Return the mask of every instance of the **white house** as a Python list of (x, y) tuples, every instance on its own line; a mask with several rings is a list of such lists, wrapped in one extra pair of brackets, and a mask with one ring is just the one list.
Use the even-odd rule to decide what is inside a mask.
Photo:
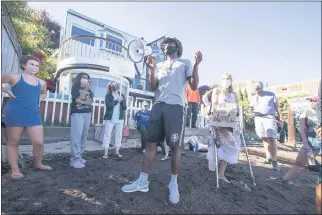
[[(154, 93), (149, 90), (148, 75), (145, 66), (143, 69), (143, 62), (135, 64), (129, 59), (126, 49), (129, 43), (134, 39), (140, 40), (143, 44), (148, 45), (153, 44), (159, 46), (165, 37), (162, 37), (148, 44), (143, 38), (134, 36), (102, 23), (72, 10), (67, 11), (65, 28), (62, 30), (61, 39), (61, 43), (58, 56), (57, 70), (55, 76), (58, 81), (58, 88), (60, 93), (69, 94), (71, 89), (72, 83), (74, 79), (79, 72), (85, 72), (89, 74), (92, 80), (93, 91), (96, 97), (105, 97), (107, 84), (112, 80), (118, 82), (122, 87), (122, 93), (128, 96), (129, 100), (136, 107), (145, 100), (152, 104)], [(158, 61), (162, 61), (165, 59), (164, 55), (157, 56)]]

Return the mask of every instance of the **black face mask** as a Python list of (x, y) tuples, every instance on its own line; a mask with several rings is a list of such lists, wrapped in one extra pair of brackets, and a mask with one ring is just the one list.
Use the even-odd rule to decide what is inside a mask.
[(118, 90), (118, 85), (114, 84), (116, 85), (111, 85), (111, 90), (114, 91)]
[(170, 55), (174, 54), (177, 50), (177, 48), (172, 46), (167, 46), (165, 51), (166, 55)]

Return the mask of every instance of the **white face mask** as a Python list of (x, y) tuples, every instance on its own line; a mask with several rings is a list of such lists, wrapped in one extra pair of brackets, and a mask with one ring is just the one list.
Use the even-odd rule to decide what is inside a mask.
[(80, 82), (81, 82), (82, 85), (87, 85), (88, 83), (88, 79), (82, 78)]
[(28, 64), (25, 68), (25, 72), (26, 72), (33, 75), (37, 74), (39, 72), (39, 68), (35, 66), (29, 65)]
[(230, 87), (231, 85), (231, 80), (222, 80), (221, 83), (222, 87), (226, 89)]

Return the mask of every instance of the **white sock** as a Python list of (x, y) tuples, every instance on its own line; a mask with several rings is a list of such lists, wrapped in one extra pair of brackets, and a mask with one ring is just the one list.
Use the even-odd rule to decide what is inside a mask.
[(116, 148), (115, 153), (116, 155), (120, 153), (119, 152), (120, 148)]
[(177, 183), (177, 176), (179, 175), (175, 175), (171, 174), (171, 179), (170, 183)]
[(148, 180), (148, 174), (143, 172), (141, 172), (139, 177), (143, 183), (146, 183)]

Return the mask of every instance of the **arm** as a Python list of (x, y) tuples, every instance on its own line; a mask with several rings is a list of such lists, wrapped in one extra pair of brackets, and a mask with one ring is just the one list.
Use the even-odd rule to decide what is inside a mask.
[(40, 81), (42, 85), (41, 92), (39, 100), (39, 103), (44, 100), (47, 96), (47, 87), (46, 83), (42, 80), (40, 80)]
[(208, 98), (209, 98), (210, 93), (211, 95), (212, 90), (210, 90), (204, 94), (202, 98), (203, 103), (207, 106), (210, 106), (211, 104), (211, 103)]
[[(16, 73), (14, 74), (10, 73), (12, 74), (8, 74), (4, 73), (6, 74), (2, 74), (2, 84), (6, 84), (5, 83), (12, 85), (11, 86), (15, 84), (18, 78), (16, 77), (18, 77)], [(2, 92), (6, 93), (8, 94), (10, 98), (16, 98), (13, 94), (11, 90), (11, 89), (3, 87), (2, 88)]]
[(108, 93), (107, 95), (106, 93), (105, 100), (106, 109), (113, 109), (114, 107), (118, 102), (118, 100), (110, 101)]
[(156, 64), (155, 67), (150, 69), (150, 85), (152, 89), (156, 89), (158, 85), (157, 76), (156, 77), (156, 72), (157, 68), (156, 70)]
[(278, 101), (275, 95), (274, 96), (274, 103), (277, 114), (278, 120), (281, 120), (281, 115), (282, 117), (280, 110)]
[[(199, 82), (198, 65), (193, 65), (195, 66), (191, 67), (191, 63), (189, 62), (190, 64), (187, 72), (186, 73), (189, 85), (190, 85), (191, 90), (197, 90), (199, 83)], [(191, 69), (192, 71), (192, 75), (190, 75), (191, 73)]]
[(139, 112), (141, 111), (137, 111), (134, 116), (134, 120), (137, 121), (138, 121), (139, 116)]

